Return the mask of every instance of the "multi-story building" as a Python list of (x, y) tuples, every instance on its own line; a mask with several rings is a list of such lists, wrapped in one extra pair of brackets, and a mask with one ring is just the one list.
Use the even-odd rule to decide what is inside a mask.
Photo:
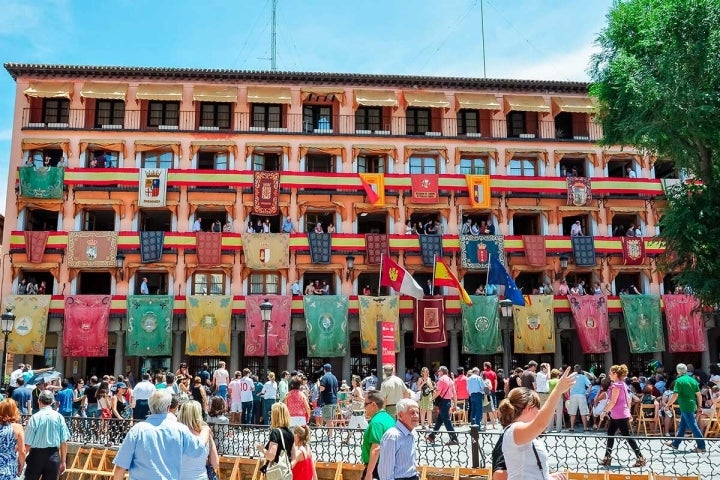
[[(246, 298), (253, 295), (290, 294), (291, 283), (327, 282), (330, 293), (350, 297), (350, 347), (345, 357), (331, 360), (344, 377), (375, 364), (375, 357), (361, 354), (356, 295), (378, 290), (379, 266), (366, 262), (365, 233), (388, 234), (390, 256), (410, 271), (421, 285), (432, 278), (432, 268), (422, 265), (418, 235), (406, 235), (406, 225), (439, 221), (444, 256), (471, 294), (485, 282), (486, 271), (460, 268), (459, 230), (464, 222), (489, 222), (503, 238), (510, 273), (527, 294), (551, 284), (557, 293), (561, 281), (608, 284), (612, 353), (585, 356), (578, 344), (567, 300), (555, 295), (556, 352), (532, 356), (556, 365), (566, 363), (601, 364), (623, 361), (639, 372), (653, 358), (706, 365), (717, 359), (720, 334), (709, 318), (704, 332), (710, 349), (702, 354), (630, 354), (617, 293), (628, 289), (657, 295), (675, 289), (670, 278), (654, 268), (662, 247), (652, 241), (664, 203), (662, 184), (680, 178), (672, 161), (653, 158), (628, 148), (602, 148), (595, 143), (602, 136), (585, 83), (348, 74), (9, 64), (4, 66), (17, 83), (4, 241), (9, 262), (3, 262), (3, 297), (15, 293), (22, 279), (43, 282), (52, 298), (43, 357), (14, 359), (54, 365), (69, 376), (176, 366), (183, 359), (194, 365), (219, 357), (185, 356), (185, 314), (187, 298), (206, 293), (232, 296), (232, 343), (225, 359), (231, 368), (260, 366), (263, 356), (245, 356)], [(140, 294), (144, 277), (149, 291), (174, 296), (172, 357), (146, 357), (125, 355), (126, 296)], [(111, 295), (108, 357), (71, 357), (62, 351), (65, 299), (68, 295)], [(446, 303), (449, 347), (429, 350), (413, 349), (412, 300), (402, 299), (400, 368), (443, 363), (453, 367), (489, 360), (500, 366), (503, 356), (463, 355), (459, 300), (448, 289)], [(271, 271), (248, 268), (241, 238), (249, 223), (267, 218), (271, 232), (279, 232), (285, 217), (293, 221), (287, 266)], [(74, 231), (117, 232), (117, 257), (113, 265), (85, 267), (70, 261)], [(271, 358), (271, 369), (316, 369), (328, 359), (308, 356), (302, 296), (292, 298), (289, 355)], [(66, 164), (59, 198), (39, 198), (17, 187), (22, 165), (40, 167), (46, 158), (51, 169)], [(280, 171), (278, 214), (259, 218), (254, 209), (253, 172)], [(199, 262), (193, 225), (199, 220), (204, 231), (217, 222), (232, 224), (231, 232), (222, 234), (221, 261), (208, 267)], [(166, 201), (157, 208), (139, 202), (138, 184), (141, 168), (168, 169)], [(595, 237), (596, 266), (580, 267), (572, 262), (570, 232), (578, 220), (584, 234)], [(624, 265), (619, 232), (632, 224), (641, 230), (647, 255), (639, 265)], [(330, 263), (312, 263), (306, 233), (333, 224)], [(413, 175), (439, 175), (439, 193), (432, 203), (414, 202), (411, 195)], [(491, 175), (491, 205), (479, 208), (469, 199), (466, 175)], [(139, 231), (165, 231), (162, 252), (155, 262), (141, 262)], [(358, 173), (384, 173), (385, 203), (379, 206), (369, 201)], [(569, 202), (566, 174), (592, 181), (592, 201)], [(531, 266), (524, 255), (523, 235), (544, 236), (545, 264)], [(24, 231), (49, 231), (42, 257), (31, 261)], [(522, 366), (529, 358), (514, 354), (511, 361)], [(509, 322), (502, 333), (512, 334)]]

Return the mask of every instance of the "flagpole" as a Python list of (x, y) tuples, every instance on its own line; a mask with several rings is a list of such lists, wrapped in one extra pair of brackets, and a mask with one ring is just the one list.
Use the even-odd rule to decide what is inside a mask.
[(430, 295), (433, 296), (434, 296), (435, 282), (435, 275), (437, 263), (438, 255), (435, 255), (434, 260), (435, 258), (433, 269), (433, 276)]
[(386, 252), (382, 252), (381, 255), (380, 269), (378, 285), (377, 295), (380, 296), (380, 292), (382, 280), (383, 266), (383, 261), (385, 253)]

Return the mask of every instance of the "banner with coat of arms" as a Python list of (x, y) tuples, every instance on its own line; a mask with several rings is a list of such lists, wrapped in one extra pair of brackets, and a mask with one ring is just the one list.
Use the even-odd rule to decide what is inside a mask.
[(567, 177), (567, 205), (576, 206), (585, 206), (591, 204), (592, 200), (591, 178), (585, 177)]
[(166, 202), (168, 169), (160, 168), (140, 168), (139, 172), (138, 203), (138, 207), (166, 207)]
[(127, 333), (125, 353), (131, 356), (172, 356), (172, 332), (174, 297), (167, 295), (129, 295), (127, 299)]
[(395, 295), (389, 296), (368, 296), (358, 295), (361, 348), (363, 354), (377, 354), (378, 343), (377, 336), (377, 324), (381, 321), (392, 322), (395, 326), (395, 350), (397, 353), (400, 349), (399, 298), (401, 297)]
[(18, 169), (19, 179), (19, 195), (23, 197), (50, 199), (61, 199), (63, 195), (64, 179), (65, 168), (61, 167), (43, 167), (23, 166)]
[(348, 319), (349, 301), (348, 296), (338, 295), (331, 296), (321, 295), (311, 295), (303, 297), (304, 312), (306, 321), (307, 353), (308, 357), (343, 357), (348, 353), (349, 343)]
[(9, 295), (3, 298), (3, 313), (11, 308), (15, 316), (15, 320), (12, 331), (9, 335), (7, 345), (9, 354), (37, 355), (44, 355), (45, 341), (47, 328), (49, 307), (51, 300), (51, 295)]
[(501, 264), (505, 265), (504, 238), (502, 235), (481, 235), (477, 236), (471, 235), (461, 235), (459, 238), (461, 254), (461, 267), (467, 269), (488, 270), (490, 263), (490, 255), (500, 259)]
[(631, 354), (661, 352), (665, 350), (664, 335), (661, 318), (660, 297), (656, 295), (620, 295), (620, 301), (626, 325), (626, 329)]
[(607, 304), (607, 298), (603, 295), (585, 295), (569, 294), (567, 296), (573, 316), (578, 336), (583, 353), (588, 354), (605, 353), (610, 351), (610, 331)]
[(63, 330), (63, 353), (68, 357), (108, 357), (108, 330), (111, 301), (111, 295), (71, 295), (66, 297), (65, 304)]
[(681, 295), (662, 295), (668, 332), (668, 351), (672, 353), (679, 352), (703, 352), (707, 350), (705, 327), (702, 316), (701, 304), (698, 298), (692, 295), (679, 294)]
[(290, 235), (286, 233), (244, 233), (242, 236), (243, 251), (245, 259), (245, 266), (250, 269), (255, 270), (275, 270), (289, 268), (289, 247)]
[(644, 238), (640, 237), (621, 237), (624, 265), (643, 265), (645, 258), (645, 245)]
[(433, 298), (431, 299), (416, 299), (415, 304), (414, 327), (414, 348), (439, 348), (446, 347), (448, 343), (445, 316), (445, 309), (444, 298)]
[(186, 334), (186, 354), (193, 356), (230, 356), (230, 327), (232, 312), (233, 296), (219, 295), (193, 295), (187, 297), (186, 306), (187, 329)]
[(412, 187), (411, 194), (412, 202), (417, 203), (438, 203), (439, 199), (439, 174), (413, 174), (411, 177), (411, 183)]
[(503, 352), (502, 341), (498, 316), (498, 309), (499, 299), (497, 295), (471, 295), (472, 306), (461, 302), (462, 312), (462, 321), (463, 337), (462, 352), (466, 354), (489, 355)]
[(247, 357), (256, 356), (263, 356), (265, 352), (265, 327), (262, 318), (260, 305), (267, 299), (273, 306), (267, 332), (267, 356), (287, 356), (289, 352), (289, 335), (291, 324), (291, 309), (292, 297), (283, 295), (247, 295), (245, 299), (246, 310), (245, 343), (244, 352)]
[(553, 301), (554, 297), (550, 295), (531, 295), (526, 297), (526, 306), (513, 306), (515, 333), (515, 352), (530, 354), (555, 353), (555, 325)]
[(68, 231), (67, 264), (69, 268), (114, 268), (117, 266), (116, 261), (118, 238), (118, 233), (114, 231)]

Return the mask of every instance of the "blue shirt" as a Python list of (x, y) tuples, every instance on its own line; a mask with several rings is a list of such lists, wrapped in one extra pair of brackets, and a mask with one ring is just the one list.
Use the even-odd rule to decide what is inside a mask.
[(191, 433), (187, 426), (177, 421), (173, 414), (150, 414), (145, 421), (137, 423), (129, 430), (113, 462), (117, 466), (128, 470), (130, 479), (147, 479), (176, 480), (181, 477), (182, 464), (183, 457), (196, 457), (207, 454), (201, 440)]
[(473, 374), (468, 377), (467, 383), (468, 393), (472, 395), (474, 393), (484, 393), (484, 383), (480, 376), (476, 374)]
[(287, 218), (283, 220), (282, 228), (281, 226), (282, 233), (291, 233), (293, 229), (294, 228), (293, 223), (289, 218)]
[(68, 415), (72, 413), (73, 393), (72, 389), (69, 387), (59, 391), (55, 394), (55, 398), (57, 402), (57, 409), (59, 413)]
[(402, 422), (398, 420), (395, 426), (386, 431), (381, 440), (380, 449), (381, 452), (378, 465), (378, 473), (380, 480), (392, 480), (400, 478), (406, 478), (419, 475), (416, 465), (418, 464), (418, 455), (415, 435)]
[(38, 412), (32, 415), (25, 429), (25, 444), (33, 448), (59, 448), (62, 443), (67, 442), (70, 438), (70, 433), (66, 424), (65, 418), (49, 406), (43, 406)]
[(11, 398), (17, 402), (21, 415), (26, 415), (30, 413), (27, 408), (28, 403), (31, 399), (31, 390), (27, 386), (23, 386), (18, 388), (14, 390)]
[(591, 386), (591, 382), (589, 380), (586, 375), (579, 373), (577, 377), (576, 381), (570, 389), (570, 395), (586, 395), (587, 389)]

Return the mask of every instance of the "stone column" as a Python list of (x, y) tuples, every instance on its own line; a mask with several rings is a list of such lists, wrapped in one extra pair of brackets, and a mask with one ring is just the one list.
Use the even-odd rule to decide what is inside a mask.
[(505, 324), (504, 328), (502, 329), (503, 341), (503, 368), (507, 377), (509, 378), (511, 371), (511, 332), (510, 323), (506, 320), (504, 320)]
[[(561, 345), (561, 332), (564, 330), (558, 328), (555, 333), (555, 351), (553, 359), (553, 368), (560, 368), (563, 364), (562, 352)], [(509, 372), (506, 373), (509, 375)]]
[[(707, 372), (709, 368), (711, 361), (709, 347), (702, 352), (701, 361), (702, 369)], [(705, 342), (708, 347), (710, 344), (708, 333), (708, 328), (704, 328), (703, 334), (705, 337)]]
[(116, 336), (116, 345), (114, 363), (114, 375), (124, 374), (124, 352), (125, 332), (120, 330), (115, 332)]
[(63, 331), (56, 331), (57, 341), (57, 349), (56, 362), (55, 369), (60, 372), (64, 374), (65, 377), (70, 377), (65, 370), (65, 359), (63, 351)]
[(177, 369), (182, 361), (182, 337), (183, 331), (179, 330), (174, 330), (173, 333), (172, 361), (172, 368)]
[(342, 366), (341, 374), (342, 376), (338, 378), (339, 383), (343, 379), (348, 380), (348, 385), (350, 380), (351, 370), (350, 366), (351, 362), (351, 354), (349, 346), (348, 347), (346, 353), (343, 359)]
[(295, 364), (296, 356), (296, 350), (295, 339), (296, 333), (294, 330), (290, 330), (288, 340), (289, 340), (288, 353), (286, 361), (286, 370), (290, 372), (296, 369), (296, 362)]
[(240, 370), (240, 347), (241, 349), (240, 340), (240, 330), (232, 330), (231, 335), (231, 349), (229, 371), (232, 377), (235, 371)]
[(455, 371), (459, 364), (459, 354), (458, 335), (459, 331), (454, 328), (450, 330), (450, 340), (449, 344), (450, 350), (450, 364), (448, 367), (451, 371)]
[(609, 352), (604, 353), (604, 369), (606, 372), (610, 370), (609, 369), (613, 364), (613, 358), (612, 351), (607, 351)]
[(404, 336), (405, 332), (403, 330), (401, 325), (399, 336), (399, 351), (396, 358), (397, 358), (396, 373), (400, 378), (404, 379), (405, 377), (406, 366), (405, 343)]

